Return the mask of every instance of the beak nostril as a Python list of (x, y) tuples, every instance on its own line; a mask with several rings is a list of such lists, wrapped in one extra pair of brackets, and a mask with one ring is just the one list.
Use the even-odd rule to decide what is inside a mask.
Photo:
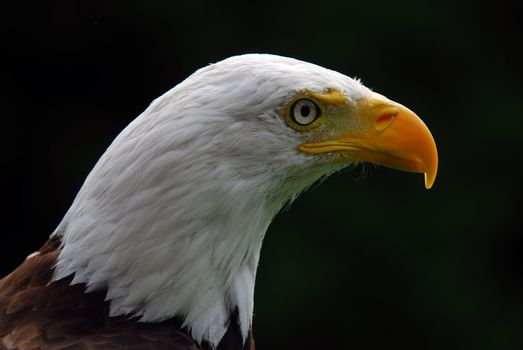
[(375, 126), (377, 131), (380, 132), (384, 131), (392, 122), (395, 116), (395, 114), (385, 114), (378, 118), (376, 122), (376, 126)]
[(391, 120), (393, 116), (390, 114), (386, 114), (388, 115), (384, 115), (379, 118), (378, 117), (377, 123), (381, 123), (390, 121)]

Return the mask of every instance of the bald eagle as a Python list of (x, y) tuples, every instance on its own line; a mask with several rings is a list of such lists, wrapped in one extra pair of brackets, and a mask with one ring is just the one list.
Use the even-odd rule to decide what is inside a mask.
[(423, 122), (410, 110), (365, 87), (358, 81), (334, 71), (294, 59), (264, 54), (249, 54), (230, 58), (201, 69), (157, 99), (119, 134), (91, 171), (62, 221), (41, 249), (31, 255), (14, 271), (0, 281), (0, 349), (254, 349), (252, 331), (253, 297), (256, 273), (263, 238), (272, 219), (284, 205), (317, 180), (351, 164), (370, 162), (401, 170), (424, 173), (426, 188), (432, 187), (437, 171), (437, 152), (433, 137)]

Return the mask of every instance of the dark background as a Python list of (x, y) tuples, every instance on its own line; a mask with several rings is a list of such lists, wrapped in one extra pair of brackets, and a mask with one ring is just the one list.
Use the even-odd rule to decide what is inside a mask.
[(88, 172), (114, 137), (154, 99), (203, 65), (240, 53), (265, 52), (300, 58), (362, 79), (367, 86), (413, 109), (424, 119), (437, 141), (441, 166), (433, 190), (424, 190), (422, 176), (368, 166), (333, 176), (316, 189), (305, 193), (287, 212), (280, 214), (270, 228), (264, 246), (256, 285), (255, 330), (258, 349), (379, 349), (390, 348), (443, 349), (523, 349), (523, 285), (522, 188), (523, 114), (521, 8), (509, 2), (411, 1), (234, 2), (171, 1), (60, 1), (24, 3), (2, 10), (0, 83), (2, 162), (2, 224), (0, 276), (8, 273), (44, 242), (63, 216)]

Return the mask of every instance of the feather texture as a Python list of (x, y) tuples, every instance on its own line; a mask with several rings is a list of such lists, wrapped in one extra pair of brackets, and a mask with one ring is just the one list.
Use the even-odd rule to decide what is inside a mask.
[[(85, 294), (85, 286), (81, 284), (70, 286), (71, 277), (51, 283), (53, 267), (58, 255), (59, 244), (58, 239), (54, 238), (41, 248), (39, 252), (25, 261), (20, 267), (0, 281), (0, 350), (53, 350), (66, 349), (89, 350), (120, 350), (124, 349), (157, 350), (163, 349), (178, 350), (210, 350), (215, 348), (209, 344), (198, 345), (182, 327), (179, 318), (166, 321), (153, 323), (138, 322), (128, 317), (108, 317), (109, 303), (105, 299), (104, 290)], [(234, 322), (222, 339), (216, 350), (254, 350), (254, 343), (250, 334), (245, 346), (238, 326)]]
[[(51, 286), (87, 292), (86, 298), (97, 296), (110, 316), (120, 320), (132, 318), (143, 323), (180, 321), (179, 327), (187, 329), (194, 343), (216, 346), (238, 322), (242, 341), (249, 339), (252, 324), (254, 285), (262, 241), (270, 222), (283, 205), (318, 179), (348, 165), (328, 161), (328, 157), (311, 157), (296, 151), (297, 146), (309, 140), (311, 135), (289, 127), (283, 115), (285, 105), (299, 93), (306, 90), (320, 93), (332, 89), (338, 91), (351, 103), (370, 95), (370, 91), (358, 82), (341, 74), (312, 64), (273, 55), (245, 55), (231, 58), (201, 69), (156, 100), (116, 138), (94, 167), (62, 221), (52, 236), (54, 242), (60, 242), (60, 249), (30, 258), (24, 265), (36, 264), (42, 259), (53, 259), (45, 263), (48, 269), (56, 263), (51, 285), (47, 280), (19, 293), (4, 290), (4, 295), (21, 300)], [(29, 326), (16, 331), (21, 334), (35, 330)], [(11, 332), (5, 339), (20, 338)], [(20, 307), (15, 303), (4, 310)], [(54, 304), (58, 309), (61, 302), (60, 298)], [(3, 281), (5, 289), (11, 282)]]

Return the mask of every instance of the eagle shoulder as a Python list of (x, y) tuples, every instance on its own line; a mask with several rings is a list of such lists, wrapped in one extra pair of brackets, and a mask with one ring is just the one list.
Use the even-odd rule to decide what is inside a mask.
[[(105, 291), (85, 292), (85, 285), (81, 284), (70, 285), (73, 276), (52, 282), (53, 270), (59, 253), (60, 245), (58, 239), (52, 237), (39, 251), (31, 255), (12, 273), (0, 280), (0, 350), (55, 350), (62, 349), (95, 350), (137, 349), (152, 350), (161, 349), (184, 350), (212, 350), (209, 346), (197, 344), (181, 326), (180, 320), (175, 319), (154, 323), (143, 323), (127, 317), (109, 317), (109, 304), (105, 299)], [(251, 335), (245, 345), (242, 345), (242, 338), (234, 319), (216, 350), (243, 349), (254, 350), (254, 342)]]

